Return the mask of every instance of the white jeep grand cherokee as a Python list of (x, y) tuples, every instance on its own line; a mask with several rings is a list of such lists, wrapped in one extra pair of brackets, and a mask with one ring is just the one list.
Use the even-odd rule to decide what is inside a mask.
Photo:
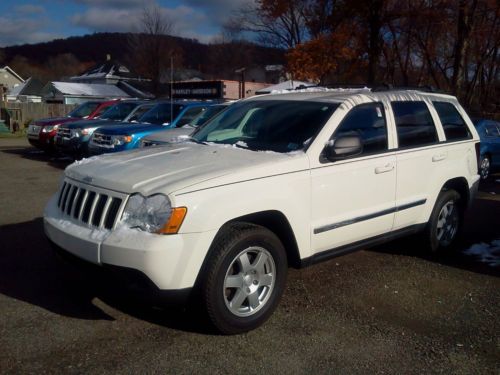
[(454, 97), (417, 91), (396, 91), (376, 92), (365, 89), (294, 93), (253, 97), (230, 106), (197, 131), (185, 143), (150, 148), (89, 159), (67, 167), (60, 191), (48, 203), (44, 216), (46, 234), (57, 247), (89, 262), (138, 275), (168, 295), (187, 297), (194, 289), (214, 326), (223, 333), (238, 333), (258, 327), (273, 313), (284, 290), (288, 266), (300, 267), (411, 233), (420, 232), (431, 250), (449, 247), (457, 236), (464, 212), (477, 190), (479, 138), (470, 119)]

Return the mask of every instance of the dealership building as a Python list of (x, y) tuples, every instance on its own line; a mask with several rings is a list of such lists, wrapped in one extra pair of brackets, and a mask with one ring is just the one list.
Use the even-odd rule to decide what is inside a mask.
[(243, 81), (223, 80), (199, 80), (197, 81), (180, 81), (171, 83), (172, 98), (177, 99), (219, 100), (235, 100), (253, 96), (255, 95), (257, 91), (272, 85), (268, 83), (248, 82)]

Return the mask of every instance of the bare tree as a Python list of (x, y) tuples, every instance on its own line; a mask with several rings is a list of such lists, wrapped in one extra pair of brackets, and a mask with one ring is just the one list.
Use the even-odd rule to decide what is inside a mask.
[(175, 42), (171, 35), (173, 31), (174, 22), (162, 10), (158, 5), (143, 8), (138, 24), (137, 31), (131, 34), (129, 40), (129, 51), (131, 60), (138, 73), (151, 80), (151, 89), (156, 96), (160, 93), (160, 84), (161, 78), (164, 72), (170, 65), (171, 58), (175, 56), (179, 61), (179, 51), (176, 47)]
[(258, 0), (254, 3), (250, 3), (245, 5), (235, 12), (229, 22), (225, 25), (226, 29), (236, 32), (240, 31), (257, 35), (258, 39), (262, 44), (275, 47), (286, 48), (292, 48), (301, 43), (306, 39), (307, 30), (306, 25), (307, 1), (303, 0)]

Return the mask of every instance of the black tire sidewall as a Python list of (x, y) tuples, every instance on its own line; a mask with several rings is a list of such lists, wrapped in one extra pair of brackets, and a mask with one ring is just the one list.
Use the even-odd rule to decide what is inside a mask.
[[(273, 233), (266, 229), (261, 227), (254, 227), (253, 229), (242, 231), (240, 235), (236, 235), (232, 240), (224, 246), (218, 249), (220, 253), (217, 261), (211, 267), (210, 273), (214, 279), (206, 293), (207, 302), (210, 306), (211, 312), (211, 318), (217, 329), (223, 333), (230, 334), (245, 332), (255, 328), (259, 326), (267, 320), (273, 312), (278, 304), (285, 287), (287, 270), (287, 261), (285, 251), (280, 241)], [(253, 246), (257, 246), (266, 249), (271, 255), (275, 264), (276, 270), (275, 285), (267, 303), (257, 312), (253, 315), (246, 317), (239, 317), (230, 312), (226, 305), (223, 293), (222, 294), (225, 276), (230, 265), (236, 256), (244, 250)]]

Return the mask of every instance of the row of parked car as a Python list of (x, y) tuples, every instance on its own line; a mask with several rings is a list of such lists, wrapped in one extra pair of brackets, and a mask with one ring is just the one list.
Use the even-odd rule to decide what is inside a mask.
[[(113, 100), (109, 101), (89, 101), (82, 104), (69, 113), (66, 117), (60, 117), (37, 120), (29, 126), (27, 136), (30, 144), (50, 153), (59, 153), (78, 159), (88, 156), (128, 150), (171, 142), (183, 136), (188, 136), (194, 130), (230, 104), (230, 102), (222, 103), (194, 101), (173, 101)], [(481, 148), (480, 175), (483, 180), (487, 179), (491, 172), (500, 168), (500, 123), (492, 120), (472, 118), (481, 140)]]
[(82, 104), (76, 108), (65, 117), (52, 118), (35, 121), (29, 126), (27, 136), (31, 144), (50, 153), (58, 153), (70, 156), (77, 159), (91, 155), (122, 151), (164, 143), (184, 135), (188, 135), (197, 127), (226, 107), (230, 103), (223, 103), (196, 101), (172, 101), (115, 100), (106, 102), (90, 101)]

